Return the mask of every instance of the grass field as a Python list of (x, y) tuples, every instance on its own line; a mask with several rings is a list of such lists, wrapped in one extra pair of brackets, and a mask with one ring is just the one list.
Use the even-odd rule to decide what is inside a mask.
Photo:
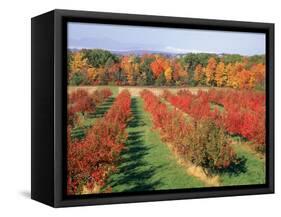
[(248, 149), (244, 147), (243, 148), (243, 144), (235, 143), (237, 144), (233, 144), (233, 146), (238, 156), (245, 159), (245, 164), (242, 165), (240, 169), (237, 173), (227, 173), (221, 174), (221, 181), (222, 185), (228, 186), (231, 185), (241, 185), (260, 184), (264, 184), (265, 182), (265, 161), (264, 159), (260, 159), (257, 155), (253, 153)]
[[(143, 104), (143, 100), (138, 95), (140, 88), (137, 90), (132, 88), (130, 92), (135, 91), (132, 97), (131, 109), (132, 111), (132, 118), (129, 122), (127, 127), (128, 137), (125, 147), (121, 154), (121, 158), (116, 170), (109, 176), (103, 189), (111, 188), (113, 192), (124, 192), (173, 189), (195, 188), (207, 186), (206, 183), (189, 173), (186, 168), (179, 163), (176, 157), (169, 148), (167, 144), (163, 143), (161, 139), (158, 131), (153, 129), (150, 114), (144, 111)], [(242, 140), (233, 136), (233, 146), (238, 156), (243, 161), (238, 168), (233, 168), (218, 174), (219, 178), (219, 185), (222, 186), (260, 184), (265, 183), (265, 159), (255, 153), (243, 144)], [(108, 86), (100, 86), (90, 88), (84, 87), (88, 92), (106, 87), (111, 89), (113, 95), (105, 101), (102, 105), (98, 106), (95, 112), (87, 114), (82, 120), (80, 126), (76, 126), (72, 131), (72, 137), (77, 138), (83, 138), (88, 129), (94, 124), (97, 119), (102, 117), (110, 108), (114, 102), (116, 97), (120, 92), (120, 87)], [(212, 108), (224, 109), (217, 105), (211, 104)], [(173, 109), (172, 105), (166, 102), (169, 108)], [(70, 92), (76, 89), (71, 87), (68, 92)], [(189, 120), (188, 114), (186, 117)]]
[(196, 178), (188, 175), (185, 169), (180, 166), (166, 145), (162, 143), (159, 134), (155, 131), (152, 130), (152, 124), (148, 113), (144, 112), (142, 100), (138, 97), (134, 97), (132, 100), (132, 107), (133, 117), (128, 126), (129, 138), (126, 144), (126, 150), (123, 151), (122, 156), (122, 162), (118, 167), (118, 171), (111, 175), (107, 183), (107, 186), (111, 186), (113, 192), (134, 191), (158, 190), (163, 189), (173, 189), (202, 187), (204, 184)]

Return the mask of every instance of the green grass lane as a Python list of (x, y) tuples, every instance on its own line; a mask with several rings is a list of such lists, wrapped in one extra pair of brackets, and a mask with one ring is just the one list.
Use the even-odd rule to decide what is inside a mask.
[(95, 112), (90, 113), (88, 114), (83, 118), (81, 126), (77, 127), (75, 127), (72, 131), (71, 136), (74, 138), (79, 138), (77, 139), (83, 138), (86, 132), (94, 123), (97, 119), (103, 117), (104, 115), (109, 109), (112, 105), (114, 101), (115, 98), (113, 97), (109, 97), (106, 101), (96, 108)]
[(237, 172), (228, 173), (224, 173), (220, 175), (221, 179), (220, 179), (223, 186), (240, 185), (260, 184), (264, 184), (266, 175), (265, 174), (265, 160), (260, 158), (256, 155), (252, 153), (240, 143), (235, 143), (233, 147), (239, 157), (244, 159), (244, 161), (240, 166), (240, 167)]
[(132, 107), (133, 119), (129, 122), (127, 130), (129, 134), (125, 149), (122, 153), (122, 159), (115, 173), (111, 174), (108, 180), (105, 188), (112, 187), (112, 192), (139, 191), (173, 189), (188, 188), (202, 187), (205, 185), (196, 178), (188, 175), (185, 169), (180, 166), (166, 145), (162, 142), (158, 133), (152, 129), (152, 123), (150, 117), (150, 115), (143, 110), (143, 103), (142, 99), (138, 97), (134, 97), (132, 100)]

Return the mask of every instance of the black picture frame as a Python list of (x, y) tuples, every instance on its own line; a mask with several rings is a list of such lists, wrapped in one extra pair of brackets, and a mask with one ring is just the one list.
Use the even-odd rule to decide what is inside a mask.
[[(32, 76), (32, 112), (31, 170), (32, 174), (31, 181), (31, 198), (54, 207), (59, 207), (138, 202), (183, 199), (230, 196), (260, 194), (274, 193), (274, 23), (263, 23), (217, 20), (200, 19), (173, 17), (138, 15), (81, 11), (61, 10), (54, 10), (42, 15), (32, 18), (31, 40), (32, 62), (31, 66)], [(233, 31), (248, 32), (261, 32), (266, 34), (266, 140), (267, 144), (266, 151), (266, 184), (256, 185), (224, 187), (212, 187), (196, 189), (172, 190), (149, 192), (117, 193), (77, 196), (66, 196), (65, 192), (66, 174), (66, 119), (67, 81), (66, 58), (67, 54), (66, 25), (68, 21), (77, 22), (88, 22), (132, 25), (199, 29)]]

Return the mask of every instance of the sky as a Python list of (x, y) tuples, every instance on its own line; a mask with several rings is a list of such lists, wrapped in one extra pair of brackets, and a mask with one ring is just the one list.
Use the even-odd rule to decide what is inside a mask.
[(75, 48), (79, 49), (84, 48), (92, 49), (96, 48), (114, 51), (122, 51), (145, 50), (178, 53), (187, 53), (191, 52), (196, 53), (202, 52), (209, 53), (222, 53), (248, 55), (265, 54), (265, 33), (259, 33), (236, 32), (224, 31), (202, 30), (152, 27), (120, 25), (87, 23), (69, 22), (67, 30), (68, 32), (68, 48)]

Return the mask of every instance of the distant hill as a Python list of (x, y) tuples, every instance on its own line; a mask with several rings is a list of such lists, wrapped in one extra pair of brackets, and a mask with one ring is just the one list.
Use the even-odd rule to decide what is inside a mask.
[[(141, 56), (145, 54), (159, 54), (164, 55), (169, 57), (173, 57), (178, 55), (182, 55), (182, 53), (165, 52), (161, 51), (147, 50), (123, 50), (125, 51), (119, 50), (112, 50), (104, 49), (114, 54), (123, 56), (128, 55), (132, 55)], [(67, 49), (72, 52), (76, 52), (81, 50), (83, 49), (73, 48)]]
[(172, 56), (170, 57), (178, 55), (177, 53), (167, 52), (160, 51), (148, 50), (138, 50), (122, 51), (117, 51), (111, 50), (109, 51), (117, 55), (132, 55), (141, 56), (145, 54), (161, 54), (167, 56)]
[[(242, 57), (244, 55), (237, 54), (219, 53), (201, 52), (200, 53), (190, 52), (185, 53), (179, 52), (179, 53), (163, 51), (151, 50), (140, 50), (142, 49), (136, 50), (118, 50), (100, 49), (102, 50), (106, 50), (116, 55), (121, 56), (133, 55), (137, 56), (141, 56), (145, 54), (159, 54), (164, 55), (168, 57), (181, 57), (190, 54), (213, 54), (219, 56), (217, 57), (230, 56), (238, 56)], [(83, 49), (75, 48), (74, 48), (67, 49), (72, 52), (76, 52), (81, 50)], [(260, 55), (252, 55), (247, 57), (258, 57), (265, 56), (262, 54)], [(88, 47), (87, 49), (89, 49)], [(99, 49), (98, 47), (97, 49)]]

